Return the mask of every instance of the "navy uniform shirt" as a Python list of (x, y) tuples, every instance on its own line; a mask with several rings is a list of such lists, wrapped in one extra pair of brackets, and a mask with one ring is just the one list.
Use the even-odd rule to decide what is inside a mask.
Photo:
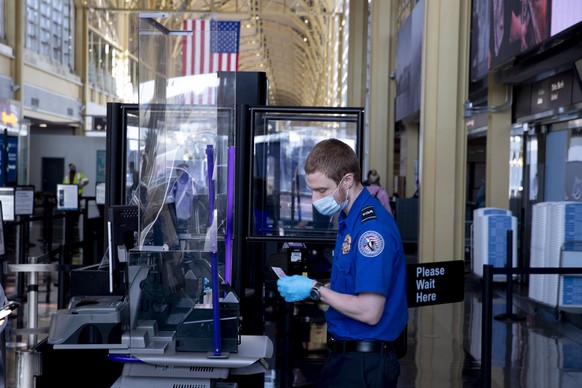
[(340, 293), (355, 295), (365, 292), (377, 293), (386, 297), (384, 311), (379, 322), (374, 326), (349, 318), (330, 307), (326, 313), (328, 330), (336, 340), (374, 340), (391, 341), (397, 338), (408, 322), (408, 314), (406, 288), (406, 270), (405, 259), (400, 235), (393, 217), (367, 190), (363, 190), (356, 199), (347, 216), (342, 211), (339, 217), (339, 227), (334, 254), (331, 277), (331, 289)]

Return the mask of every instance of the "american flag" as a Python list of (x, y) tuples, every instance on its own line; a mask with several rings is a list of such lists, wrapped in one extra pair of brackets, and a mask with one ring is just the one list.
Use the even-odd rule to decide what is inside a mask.
[[(182, 75), (187, 76), (214, 73), (220, 71), (236, 71), (238, 68), (238, 62), (240, 27), (239, 21), (195, 20), (184, 20), (184, 29), (193, 33), (183, 38)], [(185, 99), (185, 103), (210, 103), (214, 102), (208, 96), (202, 97), (200, 93), (196, 92), (194, 97), (192, 94)]]

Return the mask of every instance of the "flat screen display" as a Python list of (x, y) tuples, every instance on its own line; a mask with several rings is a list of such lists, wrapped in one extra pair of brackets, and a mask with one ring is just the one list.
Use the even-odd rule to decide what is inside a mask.
[(551, 12), (551, 37), (573, 26), (582, 21), (582, 3), (578, 0), (554, 0), (551, 4), (552, 9)]
[(120, 283), (118, 278), (120, 263), (127, 261), (126, 253), (136, 245), (136, 237), (138, 230), (138, 207), (133, 205), (113, 205), (108, 208), (108, 220), (107, 224), (109, 256), (109, 274), (110, 292), (114, 292), (119, 287)]
[(16, 186), (14, 193), (14, 211), (15, 215), (33, 215), (34, 211), (34, 201), (35, 187), (30, 185), (31, 186)]
[(65, 211), (68, 210), (78, 210), (79, 197), (78, 192), (78, 186), (71, 184), (57, 184), (57, 209)]
[(14, 187), (0, 187), (0, 200), (2, 205), (3, 221), (15, 221), (14, 202)]

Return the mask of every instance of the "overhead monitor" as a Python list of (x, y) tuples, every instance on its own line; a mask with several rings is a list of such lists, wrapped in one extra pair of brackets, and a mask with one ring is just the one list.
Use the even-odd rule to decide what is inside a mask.
[(15, 215), (33, 215), (34, 211), (34, 203), (35, 187), (32, 185), (27, 185), (23, 186), (16, 186), (14, 194), (14, 211)]
[(14, 202), (14, 187), (0, 187), (0, 200), (2, 204), (2, 208), (3, 218), (4, 221), (15, 221)]
[(57, 184), (57, 209), (62, 211), (73, 210), (78, 210), (79, 206), (79, 199), (78, 186), (73, 184)]

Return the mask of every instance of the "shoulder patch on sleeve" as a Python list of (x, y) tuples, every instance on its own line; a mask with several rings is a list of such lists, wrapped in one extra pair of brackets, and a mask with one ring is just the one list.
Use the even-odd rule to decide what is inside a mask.
[(383, 238), (381, 234), (372, 230), (370, 230), (363, 233), (360, 237), (357, 244), (359, 253), (366, 257), (372, 258), (377, 256), (381, 254), (384, 248), (385, 243)]
[(365, 206), (361, 211), (362, 222), (377, 218), (376, 217), (376, 216), (373, 206)]

